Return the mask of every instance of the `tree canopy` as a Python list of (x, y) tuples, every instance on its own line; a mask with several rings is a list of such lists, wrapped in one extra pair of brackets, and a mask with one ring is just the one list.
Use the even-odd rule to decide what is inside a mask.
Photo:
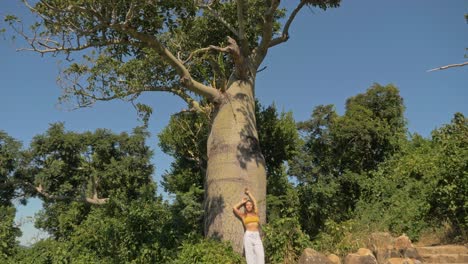
[[(64, 55), (68, 58), (81, 59), (72, 61), (61, 73), (61, 82), (66, 92), (63, 99), (74, 97), (78, 106), (91, 106), (95, 101), (116, 99), (135, 100), (142, 92), (153, 91), (169, 92), (185, 100), (191, 107), (200, 110), (196, 95), (215, 101), (223, 94), (219, 92), (225, 90), (232, 72), (238, 76), (255, 75), (269, 48), (286, 41), (290, 38), (289, 29), (297, 13), (306, 6), (310, 6), (325, 9), (339, 6), (339, 0), (305, 0), (297, 1), (296, 6), (286, 18), (286, 10), (280, 7), (280, 0), (261, 1), (257, 0), (223, 1), (213, 0), (179, 1), (154, 1), (120, 0), (98, 1), (41, 0), (33, 4), (25, 0), (25, 4), (37, 18), (36, 22), (30, 27), (30, 31), (22, 30), (21, 20), (12, 14), (6, 17), (18, 34), (24, 37), (30, 45), (26, 50), (32, 50), (43, 54)], [(140, 110), (149, 111), (148, 107), (140, 106)]]

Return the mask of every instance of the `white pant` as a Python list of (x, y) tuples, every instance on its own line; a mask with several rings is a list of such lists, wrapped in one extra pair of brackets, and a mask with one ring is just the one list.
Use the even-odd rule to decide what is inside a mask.
[(246, 231), (244, 235), (244, 247), (247, 264), (264, 264), (264, 250), (260, 235), (258, 231)]

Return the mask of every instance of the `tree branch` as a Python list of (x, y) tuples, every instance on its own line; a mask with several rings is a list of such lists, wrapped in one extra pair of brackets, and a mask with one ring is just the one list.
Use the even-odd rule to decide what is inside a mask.
[[(85, 7), (72, 3), (66, 8), (62, 10), (55, 7), (45, 1), (41, 0), (40, 3), (53, 10), (64, 13), (71, 12), (79, 12), (98, 22), (98, 25), (93, 28), (111, 29), (133, 38), (153, 49), (167, 62), (175, 69), (180, 78), (179, 80), (181, 84), (191, 91), (212, 101), (218, 101), (222, 94), (216, 89), (205, 85), (193, 79), (189, 71), (178, 58), (177, 58), (153, 35), (143, 33), (130, 26), (129, 22), (134, 15), (135, 11), (135, 5), (130, 5), (124, 20), (121, 24), (117, 19), (114, 14), (104, 17), (97, 11), (90, 7)], [(62, 44), (50, 45), (51, 38), (47, 38), (46, 41), (40, 42), (40, 45), (46, 49), (37, 48), (34, 43), (37, 43), (36, 38), (32, 38), (33, 42), (31, 44), (31, 39), (23, 34), (28, 40), (33, 50), (41, 53), (56, 52), (68, 52), (82, 50), (88, 48), (121, 43), (121, 40), (106, 40), (102, 42), (89, 42), (83, 45), (74, 45), (63, 38)], [(79, 41), (80, 35), (76, 32), (76, 41)], [(138, 45), (140, 44), (131, 42), (130, 45)], [(45, 21), (54, 22), (45, 17)]]
[(56, 195), (52, 195), (46, 192), (42, 186), (41, 184), (38, 186), (33, 186), (36, 191), (43, 196), (49, 199), (54, 200), (72, 200), (86, 202), (92, 204), (99, 205), (106, 204), (109, 200), (109, 198), (98, 198), (97, 193), (97, 191), (93, 193), (93, 197), (91, 198), (85, 196), (80, 199), (72, 197)]
[(298, 13), (303, 8), (306, 3), (305, 1), (301, 1), (298, 6), (294, 9), (284, 26), (283, 29), (281, 36), (270, 41), (269, 46), (270, 47), (272, 47), (287, 41), (289, 38), (289, 30), (290, 26)]
[(428, 70), (427, 72), (430, 72), (439, 70), (443, 70), (456, 67), (462, 67), (468, 65), (468, 62), (463, 62), (465, 63), (452, 64), (444, 66), (443, 66), (436, 68)]
[(173, 55), (167, 48), (163, 46), (155, 36), (149, 35), (139, 32), (135, 29), (131, 27), (120, 24), (115, 25), (111, 25), (111, 27), (123, 33), (128, 33), (132, 37), (141, 41), (146, 44), (153, 49), (172, 66), (174, 67), (180, 77), (180, 83), (193, 92), (206, 98), (210, 100), (215, 101), (219, 100), (221, 95), (218, 90), (212, 87), (207, 86), (197, 81), (192, 78), (190, 73), (180, 60)]
[(98, 185), (98, 180), (96, 177), (92, 177), (92, 185), (93, 197), (91, 198), (85, 196), (85, 201), (89, 203), (99, 205), (107, 203), (109, 199), (107, 198), (98, 198), (98, 193), (97, 189)]
[(241, 79), (246, 79), (248, 75), (248, 67), (247, 67), (245, 58), (241, 53), (240, 47), (238, 45), (236, 41), (232, 38), (228, 36), (227, 40), (229, 44), (226, 47), (210, 46), (211, 49), (221, 52), (225, 53), (230, 54), (233, 59), (234, 63), (236, 67), (236, 75)]
[(245, 25), (244, 20), (245, 0), (237, 0), (237, 18), (239, 27), (238, 32), (239, 32), (238, 36), (240, 43), (240, 50), (243, 56), (247, 58), (249, 51), (248, 46), (248, 42), (245, 36)]
[(271, 41), (273, 34), (274, 15), (280, 3), (280, 0), (271, 0), (271, 4), (265, 14), (263, 18), (263, 27), (262, 38), (260, 43), (258, 47), (252, 52), (253, 57), (253, 61), (255, 69), (257, 69), (265, 57), (266, 56), (270, 41)]
[(179, 97), (187, 103), (191, 111), (203, 112), (203, 110), (200, 106), (199, 102), (194, 99), (189, 95), (181, 88), (176, 86), (171, 87), (169, 86), (165, 87), (157, 86), (147, 86), (139, 88), (132, 87), (128, 87), (124, 93), (116, 93), (113, 95), (101, 96), (97, 96), (94, 94), (86, 92), (86, 88), (81, 85), (77, 80), (69, 80), (72, 84), (73, 93), (76, 95), (86, 97), (92, 100), (86, 104), (82, 104), (79, 100), (78, 107), (86, 107), (91, 106), (94, 102), (99, 101), (110, 101), (116, 99), (120, 99), (132, 96), (128, 101), (132, 101), (138, 97), (141, 93), (146, 92), (166, 92), (170, 93)]
[(127, 34), (136, 39), (146, 44), (153, 49), (172, 66), (174, 67), (180, 77), (180, 82), (188, 89), (195, 93), (205, 97), (210, 100), (216, 101), (220, 98), (220, 92), (212, 87), (209, 87), (193, 79), (192, 78), (190, 73), (180, 60), (173, 55), (155, 36), (142, 33), (130, 26), (128, 22), (131, 17), (128, 12), (126, 19), (123, 23), (108, 23), (98, 12), (78, 6), (72, 5), (68, 8), (79, 10), (79, 11), (95, 17), (103, 24), (111, 28), (124, 34)]

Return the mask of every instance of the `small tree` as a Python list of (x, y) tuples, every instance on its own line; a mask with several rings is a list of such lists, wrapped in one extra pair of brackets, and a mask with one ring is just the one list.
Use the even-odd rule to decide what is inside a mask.
[(298, 124), (304, 135), (305, 143), (301, 152), (290, 165), (290, 174), (297, 176), (299, 184), (298, 189), (301, 202), (301, 223), (310, 236), (314, 236), (323, 228), (326, 220), (331, 219), (338, 222), (350, 218), (360, 195), (359, 178), (374, 170), (384, 161), (399, 151), (406, 136), (406, 123), (403, 115), (404, 111), (403, 99), (395, 86), (374, 84), (364, 93), (348, 98), (346, 102), (346, 113), (340, 117), (335, 111), (332, 105), (318, 106), (314, 110), (310, 120)]

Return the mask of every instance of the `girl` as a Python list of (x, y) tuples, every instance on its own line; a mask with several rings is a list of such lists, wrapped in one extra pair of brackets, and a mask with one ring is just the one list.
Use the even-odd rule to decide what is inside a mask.
[[(246, 187), (245, 193), (249, 198), (244, 197), (241, 202), (234, 206), (233, 209), (234, 213), (241, 219), (244, 225), (245, 230), (244, 239), (244, 248), (247, 264), (264, 264), (264, 251), (262, 242), (260, 236), (259, 231), (259, 227), (260, 223), (258, 214), (257, 205), (256, 201), (254, 197)], [(244, 205), (244, 214), (239, 210)]]

